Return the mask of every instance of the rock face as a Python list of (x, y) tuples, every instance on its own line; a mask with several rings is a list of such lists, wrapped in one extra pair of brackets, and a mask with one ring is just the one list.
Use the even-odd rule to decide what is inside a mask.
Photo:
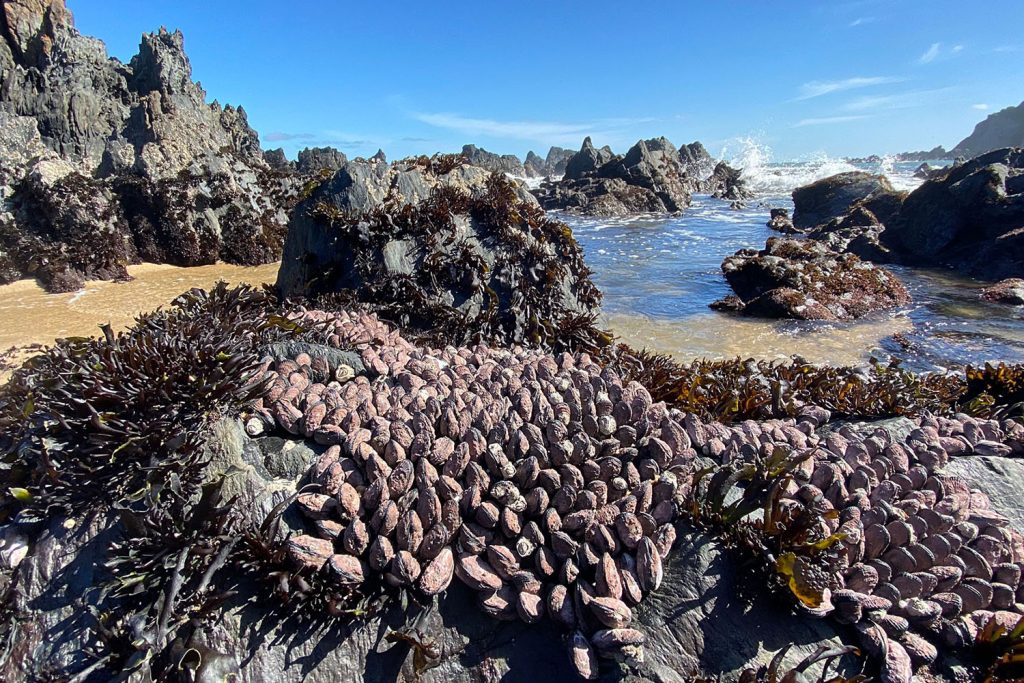
[(894, 213), (904, 195), (896, 191), (886, 177), (859, 171), (854, 171), (835, 175), (796, 189), (793, 193), (794, 209), (793, 222), (796, 228), (807, 230), (823, 225), (846, 214), (855, 204), (866, 207), (884, 221)]
[(486, 337), (508, 342), (557, 343), (557, 328), (571, 320), (590, 320), (596, 314), (600, 296), (582, 259), (582, 253), (567, 226), (545, 218), (531, 195), (508, 178), (449, 158), (442, 161), (415, 160), (388, 165), (378, 162), (349, 162), (294, 210), (276, 286), (283, 296), (321, 297), (329, 295), (372, 307), (404, 327), (423, 330), (443, 330), (457, 339), (471, 334), (470, 329), (487, 330)]
[(552, 146), (548, 151), (547, 156), (543, 159), (532, 151), (528, 152), (524, 165), (527, 178), (561, 176), (565, 174), (568, 161), (574, 156), (575, 152), (560, 147)]
[(471, 144), (463, 145), (461, 154), (468, 160), (471, 165), (478, 166), (488, 171), (505, 173), (518, 178), (528, 177), (521, 161), (514, 155), (499, 155), (477, 147)]
[(192, 79), (181, 32), (144, 34), (138, 54), (126, 65), (108, 57), (101, 41), (79, 35), (62, 0), (4, 2), (0, 47), (0, 126), (16, 135), (24, 152), (4, 148), (0, 251), (19, 266), (17, 276), (34, 275), (53, 291), (79, 288), (84, 277), (123, 277), (126, 265), (140, 259), (192, 265), (219, 259), (250, 264), (278, 259), (286, 224), (285, 210), (296, 192), (297, 180), (270, 169), (243, 109), (206, 103), (206, 94)]
[(566, 163), (565, 179), (576, 180), (595, 173), (603, 166), (614, 158), (614, 154), (607, 145), (599, 149), (594, 147), (591, 139), (589, 136), (584, 139), (580, 151), (573, 155)]
[(699, 183), (687, 172), (674, 145), (665, 138), (641, 140), (623, 156), (615, 156), (607, 146), (597, 150), (588, 136), (584, 141), (580, 151), (568, 161), (564, 177), (560, 181), (543, 183), (534, 193), (543, 208), (561, 210), (589, 215), (610, 216), (644, 212), (677, 213), (689, 206), (691, 192), (699, 187)]
[(842, 174), (794, 191), (795, 224), (814, 228), (808, 235), (824, 241), (837, 250), (845, 250), (876, 261), (931, 267), (950, 267), (970, 275), (990, 281), (1024, 276), (1024, 148), (1009, 148), (991, 152), (947, 168), (932, 171), (925, 182), (908, 195), (892, 191), (883, 178), (862, 174)]
[(314, 174), (324, 170), (337, 171), (348, 161), (346, 155), (333, 147), (318, 147), (316, 148), (307, 148), (299, 151), (295, 165), (298, 172), (304, 174)]
[(878, 216), (887, 228), (883, 235), (885, 245), (896, 254), (899, 261), (910, 264), (952, 266), (964, 272), (989, 280), (1024, 276), (1024, 148), (1012, 148), (987, 153), (932, 177), (906, 197), (897, 215), (889, 219)]
[(689, 175), (694, 178), (702, 179), (707, 177), (713, 172), (716, 165), (715, 159), (709, 154), (701, 142), (696, 141), (692, 143), (683, 145), (679, 149), (680, 160)]
[(1024, 147), (1024, 101), (1019, 105), (1009, 107), (989, 115), (986, 119), (978, 123), (972, 133), (958, 144), (950, 151), (949, 156), (954, 157), (973, 157), (990, 151), (1008, 147)]
[(722, 268), (726, 278), (737, 295), (712, 305), (718, 309), (741, 310), (744, 314), (762, 317), (839, 321), (855, 319), (873, 311), (888, 309), (910, 303), (909, 294), (897, 278), (885, 269), (863, 261), (854, 255), (836, 253), (820, 241), (785, 238), (769, 238), (765, 249), (760, 251), (742, 250), (724, 260)]

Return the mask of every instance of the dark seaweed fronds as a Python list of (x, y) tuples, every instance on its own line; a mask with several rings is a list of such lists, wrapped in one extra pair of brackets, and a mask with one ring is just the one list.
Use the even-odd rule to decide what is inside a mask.
[[(401, 204), (394, 196), (366, 214), (349, 214), (328, 203), (319, 201), (308, 208), (310, 217), (337, 233), (348, 246), (316, 281), (309, 283), (305, 295), (314, 306), (325, 308), (340, 305), (372, 311), (421, 341), (435, 345), (469, 345), (479, 342), (528, 345), (560, 351), (578, 346), (599, 348), (609, 342), (583, 311), (596, 310), (601, 297), (583, 260), (583, 253), (567, 225), (548, 218), (540, 208), (520, 200), (512, 183), (500, 173), (490, 175), (484, 192), (474, 197), (452, 186), (437, 186), (426, 200), (417, 205)], [(379, 260), (386, 244), (404, 241), (415, 264), (409, 274), (389, 272)], [(462, 238), (461, 222), (471, 220), (479, 241), (493, 250), (493, 260), (488, 260), (472, 241)], [(577, 311), (566, 304), (564, 286), (569, 285), (578, 304)], [(448, 166), (449, 162), (436, 158), (428, 163)], [(461, 306), (470, 300), (480, 302), (480, 306)]]
[(616, 368), (625, 380), (635, 380), (647, 387), (655, 400), (663, 400), (685, 412), (729, 423), (743, 420), (794, 417), (806, 405), (821, 406), (831, 411), (834, 416), (864, 418), (919, 414), (924, 411), (945, 414), (959, 410), (971, 396), (962, 377), (951, 373), (932, 373), (918, 374), (905, 370), (896, 361), (886, 365), (874, 363), (865, 368), (814, 365), (796, 358), (788, 362), (747, 359), (715, 361), (705, 359), (682, 365), (668, 356), (633, 350), (621, 344), (599, 357), (601, 361)]

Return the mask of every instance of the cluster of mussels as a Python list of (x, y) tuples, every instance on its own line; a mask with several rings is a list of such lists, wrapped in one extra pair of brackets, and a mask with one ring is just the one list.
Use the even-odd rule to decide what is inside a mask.
[(967, 482), (942, 470), (951, 457), (974, 454), (999, 456), (1024, 455), (1024, 426), (1015, 421), (976, 420), (961, 414), (954, 419), (924, 417), (905, 439), (895, 441), (886, 429), (878, 429), (865, 438), (846, 428), (820, 439), (805, 467), (803, 483), (794, 484), (793, 498), (802, 501), (816, 500), (839, 514), (823, 520), (828, 532), (843, 534), (839, 571), (828, 579), (821, 610), (842, 623), (854, 624), (867, 650), (884, 661), (884, 678), (909, 682), (913, 666), (934, 662), (938, 654), (935, 643), (951, 647), (969, 647), (991, 619), (1011, 631), (1024, 613), (1024, 585), (1020, 582), (1024, 561), (1024, 535), (1009, 526), (1008, 519), (991, 508), (987, 494), (969, 488)]
[(479, 593), (480, 607), (492, 617), (535, 622), (547, 615), (571, 631), (570, 654), (579, 673), (587, 679), (597, 675), (597, 654), (631, 660), (642, 659), (644, 635), (631, 627), (631, 607), (662, 582), (662, 562), (675, 540), (674, 522), (695, 455), (682, 414), (655, 403), (641, 384), (624, 384), (614, 372), (600, 367), (585, 354), (553, 356), (525, 349), (499, 350), (483, 346), (427, 350), (410, 345), (371, 316), (305, 312), (303, 322), (334, 323), (338, 344), (359, 346), (363, 364), (376, 375), (372, 380), (305, 354), (268, 365), (269, 390), (255, 407), (265, 421), (328, 446), (308, 475), (319, 491), (299, 494), (297, 502), (317, 533), (292, 537), (288, 543), (294, 561), (317, 570), (325, 566), (339, 582), (361, 584), (372, 570), (388, 583), (431, 596), (443, 591), (455, 576)]
[(437, 595), (456, 577), (478, 592), (481, 609), (497, 618), (534, 622), (546, 616), (569, 630), (569, 655), (581, 677), (596, 678), (598, 655), (629, 662), (642, 660), (645, 635), (631, 627), (631, 608), (662, 582), (662, 562), (675, 541), (674, 521), (684, 510), (696, 470), (709, 459), (723, 465), (741, 463), (781, 448), (803, 458), (784, 495), (783, 504), (835, 511), (820, 516), (818, 538), (842, 538), (837, 564), (829, 572), (807, 565), (805, 580), (817, 587), (822, 598), (811, 612), (857, 626), (869, 650), (883, 661), (883, 679), (909, 682), (913, 665), (935, 659), (935, 642), (965, 646), (990, 619), (1015, 625), (1024, 609), (1024, 585), (1018, 587), (1024, 562), (1024, 538), (989, 506), (987, 497), (941, 469), (951, 455), (1024, 455), (1024, 427), (1020, 423), (925, 417), (907, 439), (896, 440), (883, 428), (866, 437), (845, 426), (838, 431), (816, 430), (831, 418), (827, 410), (808, 406), (798, 418), (722, 425), (653, 402), (647, 390), (596, 364), (586, 353), (551, 355), (524, 349), (464, 348), (426, 349), (412, 345), (372, 315), (299, 310), (295, 322), (323, 326), (332, 346), (356, 349), (371, 378), (324, 358), (301, 353), (283, 360), (265, 359), (266, 394), (256, 402), (251, 434), (273, 426), (328, 447), (309, 472), (311, 487), (296, 500), (315, 531), (290, 537), (287, 550), (298, 565), (330, 574), (341, 584), (358, 585), (374, 576), (425, 596)]

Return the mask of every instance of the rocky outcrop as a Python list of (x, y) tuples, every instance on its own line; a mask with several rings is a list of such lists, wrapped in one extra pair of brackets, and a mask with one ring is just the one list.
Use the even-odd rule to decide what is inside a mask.
[(589, 137), (584, 140), (581, 150), (568, 161), (565, 175), (560, 181), (543, 183), (534, 193), (543, 208), (600, 216), (613, 216), (640, 212), (677, 213), (689, 206), (691, 192), (700, 185), (689, 175), (681, 162), (678, 150), (665, 138), (641, 140), (623, 156), (614, 156), (609, 148), (595, 149)]
[(108, 57), (102, 42), (78, 34), (62, 1), (21, 0), (3, 3), (3, 38), (0, 42), (0, 127), (14, 131), (18, 145), (33, 152), (4, 150), (0, 250), (18, 264), (18, 276), (36, 276), (51, 290), (75, 289), (89, 277), (124, 277), (126, 265), (140, 260), (195, 265), (219, 259), (249, 264), (269, 262), (279, 257), (289, 203), (296, 195), (300, 180), (269, 167), (243, 109), (206, 103), (206, 93), (192, 79), (182, 33), (165, 31), (144, 35), (137, 55), (127, 65)]
[(973, 157), (990, 151), (1008, 147), (1024, 147), (1024, 102), (1016, 106), (1011, 106), (989, 115), (986, 119), (978, 123), (971, 134), (959, 143), (950, 151), (948, 156), (955, 157)]
[(282, 147), (270, 150), (266, 150), (263, 154), (265, 162), (273, 169), (279, 171), (290, 171), (294, 169), (294, 164), (288, 160)]
[(963, 272), (988, 280), (1024, 276), (1024, 147), (994, 151), (975, 158), (925, 182), (906, 197), (897, 215), (888, 219), (878, 216), (887, 229), (883, 234), (885, 244), (900, 262), (915, 265), (951, 266)]
[(699, 183), (699, 190), (716, 198), (736, 202), (741, 202), (750, 198), (754, 195), (747, 187), (746, 182), (742, 177), (742, 171), (731, 167), (726, 162), (722, 161), (715, 166), (710, 176)]
[(854, 255), (837, 253), (819, 241), (787, 238), (769, 238), (764, 251), (742, 250), (724, 260), (722, 269), (736, 296), (715, 303), (712, 307), (727, 310), (739, 310), (748, 315), (762, 317), (812, 320), (845, 321), (855, 319), (874, 311), (889, 309), (909, 303), (910, 297), (906, 289), (893, 274), (883, 268), (863, 261)]
[(981, 294), (982, 299), (992, 302), (1019, 306), (1024, 304), (1024, 279), (1018, 278), (1012, 278), (1004, 280), (984, 289)]
[(513, 154), (499, 155), (477, 147), (471, 144), (463, 145), (461, 155), (466, 158), (471, 165), (477, 166), (491, 172), (499, 172), (519, 178), (527, 178), (527, 173), (521, 161)]
[(601, 296), (591, 281), (580, 250), (567, 226), (546, 218), (529, 192), (502, 174), (490, 174), (455, 157), (384, 164), (351, 162), (310, 194), (293, 212), (276, 287), (284, 297), (328, 297), (370, 307), (407, 329), (440, 331), (449, 339), (498, 339), (508, 343), (558, 344), (558, 331), (575, 320), (592, 320)]
[(346, 164), (347, 158), (345, 154), (332, 147), (318, 147), (314, 148), (306, 148), (298, 152), (295, 167), (300, 174), (316, 174), (323, 170), (336, 171)]
[(770, 218), (766, 225), (769, 228), (785, 234), (792, 234), (800, 232), (794, 226), (789, 214), (789, 210), (785, 208), (772, 208), (770, 211)]
[(566, 180), (576, 180), (594, 174), (603, 166), (612, 160), (615, 155), (607, 145), (599, 149), (594, 147), (591, 139), (588, 135), (583, 141), (580, 151), (573, 155), (567, 162), (564, 176)]
[(532, 151), (528, 152), (527, 156), (524, 162), (524, 169), (528, 178), (545, 178), (555, 176), (561, 176), (565, 174), (568, 161), (574, 156), (575, 152), (559, 147), (551, 146), (546, 157), (542, 158)]
[(827, 243), (835, 249), (847, 251), (875, 261), (927, 267), (950, 267), (972, 276), (991, 281), (1024, 276), (1024, 148), (1008, 148), (994, 151), (949, 167), (930, 171), (927, 180), (909, 194), (895, 192), (883, 177), (857, 173), (840, 174), (794, 191), (795, 224), (813, 229), (808, 234)]
[(873, 175), (859, 170), (835, 175), (796, 189), (792, 194), (794, 205), (793, 223), (797, 228), (806, 230), (818, 227), (844, 215), (855, 205), (863, 206), (874, 212), (883, 222), (897, 211), (904, 194), (895, 190), (885, 176)]

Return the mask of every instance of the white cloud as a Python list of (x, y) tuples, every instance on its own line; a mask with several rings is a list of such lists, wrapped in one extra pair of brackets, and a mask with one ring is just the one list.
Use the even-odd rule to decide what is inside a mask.
[(1014, 45), (1001, 45), (993, 48), (992, 52), (1003, 53), (1011, 53), (1020, 51), (1021, 47)]
[(922, 65), (931, 63), (937, 60), (942, 60), (951, 58), (964, 52), (965, 48), (964, 44), (954, 44), (946, 50), (941, 42), (934, 43), (916, 60), (918, 64)]
[(917, 60), (919, 64), (926, 64), (932, 62), (939, 56), (941, 48), (941, 43), (933, 43)]
[(849, 23), (847, 27), (856, 27), (875, 22), (877, 18), (873, 17), (858, 17)]
[(432, 126), (456, 131), (469, 136), (482, 136), (546, 142), (553, 144), (578, 143), (581, 138), (587, 135), (600, 137), (611, 134), (612, 131), (655, 120), (650, 118), (639, 118), (603, 119), (580, 123), (523, 120), (519, 121), (502, 121), (490, 119), (468, 117), (452, 113), (416, 113), (411, 116), (417, 120)]
[(841, 109), (845, 111), (859, 111), (901, 109), (927, 105), (934, 102), (937, 95), (947, 95), (954, 87), (945, 87), (935, 89), (911, 91), (881, 96), (867, 96), (856, 98), (842, 105)]
[(984, 103), (980, 103), (971, 105), (972, 109), (984, 111), (989, 109), (989, 105)]
[(867, 115), (847, 115), (843, 116), (838, 116), (811, 118), (802, 119), (792, 127), (801, 127), (819, 125), (827, 125), (847, 122), (869, 118)]
[(811, 81), (800, 85), (800, 95), (795, 99), (805, 100), (836, 92), (902, 81), (904, 79), (885, 76), (878, 76), (868, 77), (858, 76), (845, 79), (832, 81)]

